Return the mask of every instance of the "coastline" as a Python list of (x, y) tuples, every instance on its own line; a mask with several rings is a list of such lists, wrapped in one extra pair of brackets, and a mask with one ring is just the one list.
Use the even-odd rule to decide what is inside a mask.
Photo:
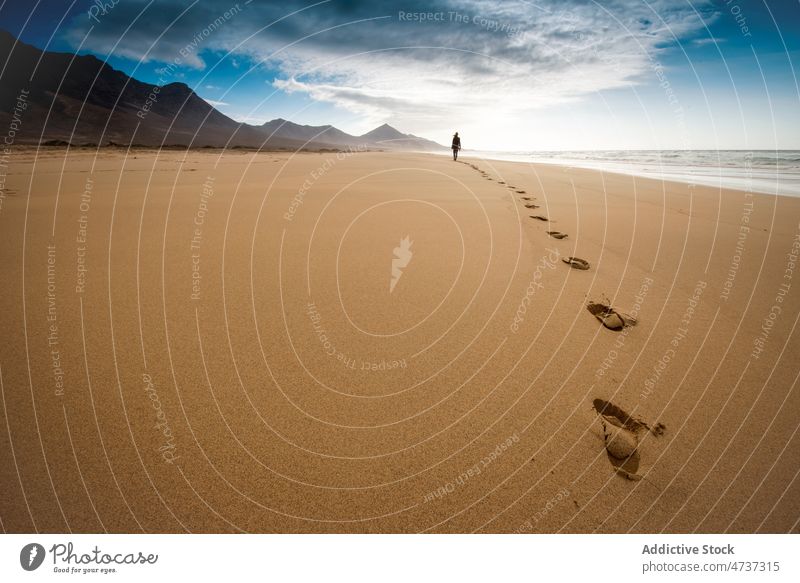
[[(615, 152), (599, 151), (591, 153), (594, 157), (572, 158), (569, 152), (557, 153), (520, 153), (481, 151), (472, 152), (472, 156), (488, 161), (506, 161), (530, 164), (543, 164), (595, 170), (599, 172), (621, 174), (674, 182), (697, 184), (721, 189), (747, 191), (776, 196), (800, 196), (800, 167), (795, 160), (791, 167), (782, 168), (753, 165), (751, 160), (757, 153), (776, 154), (776, 151), (736, 151), (743, 159), (727, 165), (656, 162), (654, 158), (644, 163), (625, 159), (626, 152), (617, 152), (618, 158), (610, 157), (602, 160), (602, 155), (609, 155)], [(712, 154), (716, 151), (631, 151), (631, 154), (649, 154), (655, 157), (670, 156), (671, 152)], [(794, 150), (785, 153), (800, 154)], [(731, 152), (720, 152), (727, 155)]]
[[(471, 159), (466, 152), (459, 163), (431, 154), (213, 151), (49, 151), (37, 157), (35, 149), (12, 153), (0, 217), (0, 245), (7, 276), (0, 285), (10, 307), (0, 315), (7, 340), (0, 349), (6, 416), (16, 440), (1, 447), (4, 463), (19, 463), (19, 477), (4, 473), (0, 503), (6, 530), (32, 531), (24, 493), (39, 532), (63, 532), (66, 517), (73, 532), (137, 531), (136, 517), (148, 531), (228, 532), (232, 523), (257, 532), (787, 532), (798, 529), (796, 412), (800, 409), (795, 358), (800, 295), (795, 256), (800, 244), (800, 198), (757, 194), (563, 166)], [(641, 434), (638, 482), (620, 475), (606, 451), (598, 398), (663, 431)], [(605, 302), (638, 321), (618, 332), (606, 328), (587, 309), (587, 302)], [(414, 256), (404, 265), (391, 263), (406, 236)], [(571, 255), (587, 260), (590, 270), (572, 269), (561, 260)], [(569, 235), (560, 241), (547, 235), (552, 229)]]

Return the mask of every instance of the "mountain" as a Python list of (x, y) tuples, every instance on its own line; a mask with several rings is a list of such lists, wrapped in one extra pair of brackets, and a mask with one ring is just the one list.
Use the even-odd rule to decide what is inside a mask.
[(346, 133), (330, 125), (318, 126), (301, 125), (279, 118), (265, 123), (259, 127), (271, 135), (284, 138), (306, 142), (323, 142), (338, 145), (358, 146), (372, 143)]
[[(156, 147), (163, 145), (297, 149), (313, 149), (351, 147), (405, 149), (440, 149), (432, 142), (401, 133), (386, 124), (362, 136), (352, 136), (332, 126), (309, 126), (278, 119), (256, 126), (237, 122), (217, 110), (184, 83), (174, 82), (159, 86), (143, 83), (108, 65), (94, 56), (44, 51), (20, 41), (6, 31), (0, 31), (0, 77), (0, 123), (8, 128), (16, 112), (19, 116), (14, 139), (16, 143), (68, 142), (75, 145), (88, 144), (106, 145), (110, 143)], [(26, 107), (23, 112), (20, 99), (22, 95)]]
[(260, 127), (274, 136), (305, 142), (320, 142), (340, 146), (362, 146), (376, 148), (389, 149), (437, 150), (445, 148), (432, 141), (409, 134), (404, 134), (387, 124), (382, 125), (367, 133), (360, 136), (354, 136), (346, 133), (330, 125), (317, 126), (301, 125), (279, 118), (265, 123)]
[(362, 139), (388, 147), (408, 149), (429, 150), (438, 150), (446, 147), (430, 140), (409, 134), (404, 134), (399, 131), (388, 124), (384, 124), (361, 136)]
[[(262, 134), (251, 127), (242, 125), (219, 112), (183, 83), (170, 83), (160, 87), (143, 83), (120, 72), (91, 55), (83, 56), (67, 53), (45, 52), (19, 41), (5, 31), (0, 31), (0, 62), (6, 62), (0, 82), (0, 112), (10, 118), (21, 91), (27, 91), (28, 108), (21, 116), (20, 130), (15, 137), (18, 144), (53, 140), (81, 144), (106, 144), (110, 142), (124, 144), (222, 146), (232, 139), (236, 144), (258, 146), (263, 140)], [(292, 147), (298, 145), (290, 142), (269, 145)]]

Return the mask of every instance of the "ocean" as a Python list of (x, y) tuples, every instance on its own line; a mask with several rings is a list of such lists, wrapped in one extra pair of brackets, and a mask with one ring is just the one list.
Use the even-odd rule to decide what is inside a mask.
[(543, 151), (519, 152), (475, 151), (463, 150), (463, 158), (475, 158), (556, 164), (696, 184), (786, 196), (800, 196), (800, 150), (636, 150), (590, 151)]

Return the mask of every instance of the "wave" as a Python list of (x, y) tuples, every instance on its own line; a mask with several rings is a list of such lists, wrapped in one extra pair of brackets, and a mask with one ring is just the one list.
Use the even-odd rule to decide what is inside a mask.
[(738, 167), (757, 166), (762, 167), (800, 166), (800, 151), (734, 151), (710, 150), (622, 151), (615, 150), (611, 151), (546, 151), (516, 152), (534, 159), (568, 159), (606, 161), (624, 163), (657, 163), (702, 166), (721, 166)]
[(528, 151), (506, 152), (477, 152), (469, 154), (491, 159), (547, 163), (595, 169), (606, 171), (749, 191), (783, 195), (800, 196), (800, 151), (794, 150), (608, 150), (604, 151)]

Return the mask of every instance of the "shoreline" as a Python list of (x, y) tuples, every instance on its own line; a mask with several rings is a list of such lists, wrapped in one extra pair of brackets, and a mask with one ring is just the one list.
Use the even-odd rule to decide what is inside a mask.
[[(495, 161), (516, 162), (524, 164), (540, 164), (592, 170), (609, 174), (620, 174), (686, 184), (695, 184), (725, 190), (733, 190), (778, 196), (800, 197), (800, 171), (783, 169), (783, 176), (778, 175), (776, 170), (771, 171), (764, 167), (698, 165), (694, 166), (669, 164), (667, 163), (646, 165), (618, 160), (583, 160), (564, 158), (549, 160), (540, 158), (532, 160), (533, 154), (498, 153), (482, 151), (476, 151), (474, 158), (484, 161)], [(662, 151), (630, 151), (631, 153), (648, 152), (673, 152), (670, 150)], [(774, 151), (742, 151), (737, 152), (747, 153), (770, 152)], [(440, 153), (430, 152), (436, 155), (445, 155)], [(775, 191), (782, 188), (782, 192)]]

